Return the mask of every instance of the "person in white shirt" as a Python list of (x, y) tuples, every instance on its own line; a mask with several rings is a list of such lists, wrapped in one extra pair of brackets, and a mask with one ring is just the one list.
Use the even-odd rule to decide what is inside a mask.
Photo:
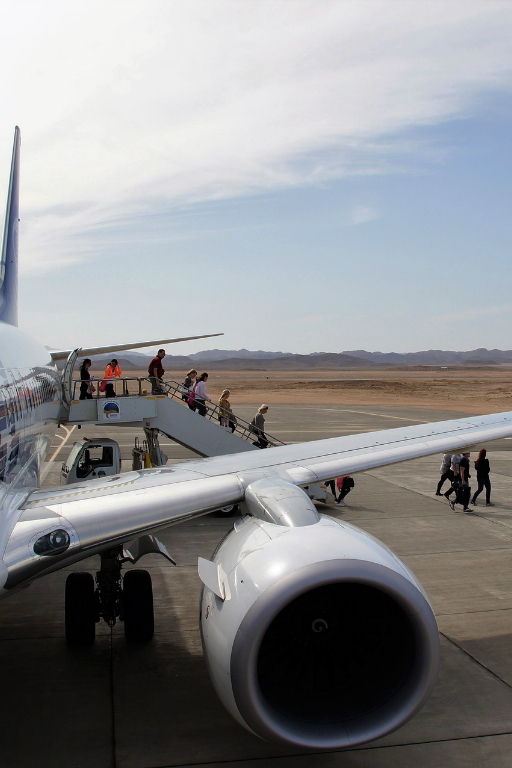
[(437, 496), (441, 496), (441, 489), (446, 479), (452, 480), (453, 474), (451, 469), (452, 459), (452, 454), (447, 453), (444, 454), (440, 469), (440, 474), (441, 476), (437, 486), (436, 493)]
[(447, 498), (450, 502), (450, 495), (456, 492), (460, 484), (460, 474), (459, 467), (462, 456), (463, 455), (459, 453), (454, 453), (451, 458), (452, 484), (449, 490), (443, 495)]
[(212, 402), (206, 391), (206, 382), (208, 378), (208, 374), (205, 372), (198, 377), (193, 390), (194, 396), (194, 405), (197, 409), (200, 415), (204, 417), (207, 412), (205, 401)]

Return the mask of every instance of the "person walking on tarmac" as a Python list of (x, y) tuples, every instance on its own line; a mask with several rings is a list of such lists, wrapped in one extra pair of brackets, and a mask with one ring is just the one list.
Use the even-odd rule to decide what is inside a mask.
[(355, 485), (353, 478), (350, 476), (338, 477), (336, 483), (339, 493), (337, 501), (338, 506), (345, 506), (344, 498), (347, 496)]
[(490, 469), (490, 465), (489, 461), (486, 457), (487, 454), (486, 449), (481, 449), (475, 462), (475, 467), (477, 471), (477, 477), (478, 489), (474, 494), (471, 503), (476, 506), (477, 502), (477, 498), (485, 486), (486, 492), (486, 506), (495, 506), (490, 500), (491, 490), (491, 483), (489, 477)]
[(110, 363), (106, 367), (104, 374), (105, 390), (105, 397), (110, 398), (116, 397), (116, 394), (113, 382), (112, 380), (116, 378), (121, 378), (121, 369), (118, 363), (117, 359), (112, 359)]
[(451, 459), (451, 466), (452, 482), (451, 486), (448, 491), (444, 493), (445, 498), (449, 500), (450, 495), (457, 492), (457, 490), (460, 485), (460, 478), (459, 465), (463, 454), (452, 454)]
[(161, 385), (163, 383), (162, 379), (165, 372), (162, 365), (162, 361), (166, 354), (164, 349), (159, 349), (157, 355), (150, 361), (148, 368), (149, 380), (152, 386), (152, 394), (163, 394), (163, 389)]
[(463, 507), (465, 513), (470, 513), (473, 511), (468, 507), (469, 503), (471, 491), (469, 484), (470, 472), (469, 474), (470, 460), (469, 462), (470, 452), (464, 452), (460, 460), (459, 467), (460, 486), (457, 491), (456, 497), (454, 501), (449, 501), (450, 506), (453, 511), (455, 511), (455, 504), (460, 503)]
[(437, 496), (441, 496), (441, 489), (444, 483), (447, 479), (451, 481), (453, 478), (453, 473), (451, 468), (452, 458), (452, 453), (445, 453), (439, 470), (441, 476), (437, 486), (436, 493)]

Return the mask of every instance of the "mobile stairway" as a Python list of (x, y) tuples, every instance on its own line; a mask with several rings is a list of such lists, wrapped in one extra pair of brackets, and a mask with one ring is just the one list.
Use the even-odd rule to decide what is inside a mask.
[[(90, 424), (110, 426), (140, 426), (147, 433), (155, 435), (159, 432), (201, 456), (215, 456), (261, 449), (255, 444), (256, 437), (249, 423), (236, 416), (235, 432), (219, 424), (220, 408), (216, 405), (206, 402), (207, 414), (203, 417), (189, 408), (186, 401), (187, 392), (182, 385), (172, 381), (163, 382), (161, 394), (151, 394), (151, 385), (146, 378), (124, 378), (115, 380), (116, 398), (106, 398), (97, 390), (92, 399), (82, 400), (77, 399), (80, 381), (73, 381), (69, 395), (68, 412), (64, 420), (70, 424)], [(281, 441), (265, 433), (269, 447), (285, 444)]]

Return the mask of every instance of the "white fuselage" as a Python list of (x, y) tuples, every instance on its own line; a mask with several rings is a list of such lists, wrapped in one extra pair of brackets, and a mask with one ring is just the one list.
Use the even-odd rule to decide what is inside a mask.
[(0, 323), (0, 545), (3, 550), (15, 522), (20, 501), (31, 490), (38, 486), (42, 463), (56, 430), (62, 407), (62, 393), (60, 377), (48, 351), (36, 341), (12, 325)]

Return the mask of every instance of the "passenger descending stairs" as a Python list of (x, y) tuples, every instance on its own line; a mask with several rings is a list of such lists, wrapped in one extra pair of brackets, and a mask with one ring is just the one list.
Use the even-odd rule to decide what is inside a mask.
[[(206, 402), (207, 416), (203, 417), (191, 410), (183, 399), (183, 386), (174, 382), (165, 382), (164, 387), (165, 394), (157, 395), (146, 395), (139, 382), (139, 394), (129, 394), (129, 379), (116, 381), (116, 388), (125, 392), (111, 401), (99, 396), (89, 400), (71, 400), (67, 422), (74, 424), (96, 424), (114, 426), (134, 426), (138, 424), (144, 429), (157, 430), (189, 449), (202, 456), (215, 456), (260, 449), (252, 443), (257, 439), (251, 431), (249, 423), (237, 417), (235, 433), (219, 424), (219, 407)], [(277, 439), (266, 434), (270, 447), (285, 444)], [(106, 405), (116, 403), (119, 411), (107, 411)]]

